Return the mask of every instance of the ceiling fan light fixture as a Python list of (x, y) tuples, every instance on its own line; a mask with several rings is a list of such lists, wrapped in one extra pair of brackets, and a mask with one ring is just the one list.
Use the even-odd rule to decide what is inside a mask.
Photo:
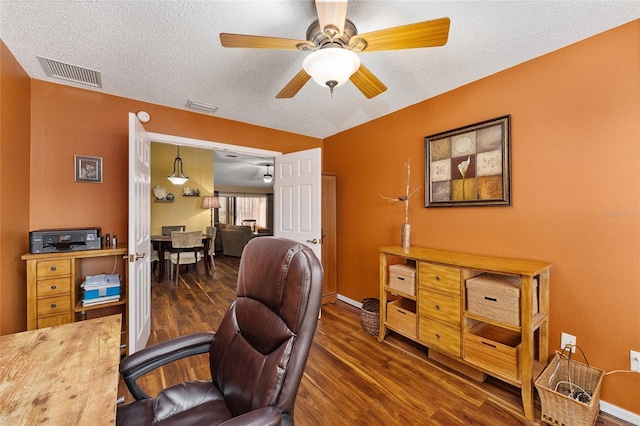
[(182, 161), (180, 157), (179, 150), (179, 145), (177, 148), (177, 155), (174, 161), (174, 166), (172, 175), (168, 175), (167, 179), (176, 185), (182, 185), (187, 182), (189, 178), (185, 176), (183, 172)]
[(328, 86), (332, 89), (343, 84), (357, 71), (360, 66), (360, 59), (358, 55), (347, 49), (336, 47), (330, 47), (318, 50), (311, 53), (303, 60), (303, 67), (305, 72), (311, 76), (315, 82), (321, 86)]

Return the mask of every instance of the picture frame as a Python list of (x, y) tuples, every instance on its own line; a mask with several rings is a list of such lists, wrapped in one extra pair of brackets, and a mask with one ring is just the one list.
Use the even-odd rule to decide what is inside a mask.
[(486, 206), (511, 206), (510, 128), (510, 115), (503, 116), (424, 137), (425, 149), (425, 207)]
[(76, 155), (74, 156), (75, 162), (75, 182), (102, 183), (102, 158), (89, 156)]

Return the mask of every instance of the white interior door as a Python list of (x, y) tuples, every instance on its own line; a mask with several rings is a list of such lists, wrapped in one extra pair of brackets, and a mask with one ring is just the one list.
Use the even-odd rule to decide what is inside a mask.
[(134, 113), (129, 113), (129, 201), (128, 258), (129, 262), (128, 297), (128, 328), (129, 334), (128, 353), (131, 354), (145, 347), (150, 335), (151, 298), (150, 287), (150, 263), (149, 259), (150, 245), (150, 139), (144, 128), (137, 118)]
[(321, 260), (321, 148), (315, 148), (308, 150), (296, 152), (275, 157), (275, 170), (274, 193), (275, 204), (274, 219), (274, 235), (279, 237), (288, 238), (305, 244), (313, 249), (317, 257)]

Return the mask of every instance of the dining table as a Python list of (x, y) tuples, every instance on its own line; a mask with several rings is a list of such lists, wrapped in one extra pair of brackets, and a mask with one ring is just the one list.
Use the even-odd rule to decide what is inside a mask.
[[(162, 282), (164, 278), (165, 268), (165, 252), (172, 248), (172, 240), (170, 235), (151, 235), (150, 239), (153, 245), (157, 246), (159, 259), (158, 278), (158, 283)], [(210, 259), (208, 255), (211, 242), (211, 238), (208, 234), (203, 234), (202, 237), (204, 258), (205, 272), (207, 276), (210, 276)]]

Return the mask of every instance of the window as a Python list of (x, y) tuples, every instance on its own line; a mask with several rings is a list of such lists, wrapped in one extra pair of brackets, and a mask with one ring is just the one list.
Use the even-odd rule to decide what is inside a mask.
[(244, 221), (251, 220), (255, 220), (255, 224), (256, 228), (271, 228), (270, 223), (272, 219), (271, 208), (272, 195), (254, 194), (245, 194), (241, 195), (229, 194), (220, 194), (220, 209), (218, 209), (220, 223), (236, 225), (242, 225)]

